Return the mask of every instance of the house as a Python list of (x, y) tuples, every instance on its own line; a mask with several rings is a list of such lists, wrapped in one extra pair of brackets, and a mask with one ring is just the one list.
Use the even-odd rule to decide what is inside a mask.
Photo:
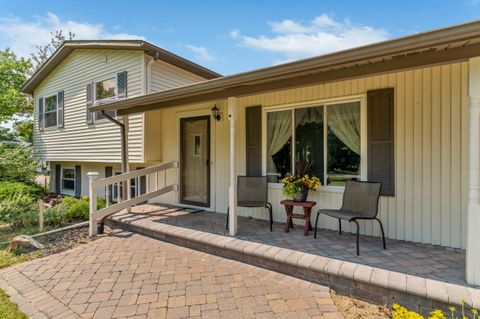
[[(88, 180), (85, 173), (93, 170), (102, 171), (102, 177), (120, 173), (120, 139), (117, 127), (102, 115), (89, 112), (87, 105), (94, 106), (113, 101), (216, 78), (218, 74), (143, 40), (112, 40), (92, 41), (74, 40), (64, 42), (52, 56), (29, 80), (21, 91), (32, 95), (35, 102), (34, 115), (34, 148), (42, 160), (49, 163), (51, 171), (50, 190), (62, 194), (79, 196), (88, 195)], [(157, 130), (157, 120), (136, 114), (123, 121), (128, 127), (129, 159), (130, 169), (144, 167), (160, 161), (159, 153), (155, 153), (153, 144), (157, 143), (158, 136), (145, 132)], [(140, 191), (136, 181), (132, 181), (131, 193)], [(106, 114), (115, 116), (115, 111)]]
[[(37, 116), (35, 144), (46, 146), (46, 160), (74, 161), (79, 154), (101, 163), (119, 161), (121, 150), (128, 155), (131, 167), (153, 165), (146, 169), (98, 180), (96, 172), (103, 178), (103, 164), (89, 166), (91, 203), (91, 233), (95, 235), (97, 219), (145, 200), (223, 212), (230, 206), (230, 235), (236, 235), (237, 215), (267, 218), (263, 210), (235, 208), (235, 180), (238, 175), (267, 175), (269, 179), (269, 201), (274, 205), (274, 220), (285, 221), (285, 213), (279, 203), (283, 197), (279, 178), (293, 172), (296, 159), (313, 161), (313, 172), (323, 181), (321, 189), (309, 195), (320, 207), (335, 208), (341, 204), (343, 185), (348, 178), (383, 182), (379, 217), (384, 222), (387, 238), (465, 249), (467, 256), (467, 282), (480, 286), (480, 245), (476, 234), (480, 221), (480, 20), (463, 24), (303, 60), (219, 78), (210, 72), (202, 75), (209, 80), (142, 95), (140, 89), (125, 99), (86, 108), (85, 92), (78, 97), (81, 110), (76, 122), (65, 113), (65, 125), (78, 126), (78, 134), (89, 136), (76, 145), (69, 144), (67, 136), (47, 141), (46, 130), (39, 133)], [(88, 112), (116, 112), (117, 117), (128, 118), (128, 146), (120, 148), (120, 129), (98, 130), (106, 136), (97, 143), (97, 131), (89, 135), (84, 115)], [(96, 212), (95, 195), (119, 193), (119, 181), (133, 179), (142, 180), (145, 188), (136, 199), (132, 197)], [(380, 231), (373, 222), (361, 223), (362, 234), (378, 236)], [(337, 229), (337, 222), (322, 216), (320, 222), (324, 228)], [(60, 82), (51, 82), (51, 92), (65, 90)], [(71, 68), (63, 71), (76, 75), (75, 62), (71, 58)], [(135, 130), (138, 120), (144, 128)], [(93, 79), (82, 82), (83, 88)], [(122, 70), (120, 62), (115, 70)], [(87, 183), (82, 179), (82, 190)]]

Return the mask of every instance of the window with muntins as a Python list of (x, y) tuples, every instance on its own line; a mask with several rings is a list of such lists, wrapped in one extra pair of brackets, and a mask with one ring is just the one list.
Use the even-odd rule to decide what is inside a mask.
[[(117, 99), (117, 78), (116, 76), (105, 80), (94, 82), (94, 101), (95, 105), (97, 105)], [(96, 112), (95, 117), (95, 121), (100, 120), (106, 117), (100, 112)], [(107, 114), (113, 117), (117, 116), (115, 111), (108, 111)]]
[(360, 100), (355, 102), (327, 104), (309, 107), (301, 107), (285, 110), (267, 112), (267, 147), (266, 152), (267, 174), (270, 182), (278, 182), (283, 177), (294, 174), (295, 163), (299, 161), (311, 163), (310, 175), (320, 178), (323, 185), (334, 186), (344, 186), (347, 180), (360, 179), (360, 156), (361, 150), (360, 127)]
[(57, 112), (58, 102), (57, 95), (53, 95), (51, 96), (45, 97), (44, 102), (44, 124), (45, 128), (57, 126)]
[(62, 179), (61, 183), (62, 189), (64, 191), (75, 193), (75, 169), (73, 168), (62, 168)]

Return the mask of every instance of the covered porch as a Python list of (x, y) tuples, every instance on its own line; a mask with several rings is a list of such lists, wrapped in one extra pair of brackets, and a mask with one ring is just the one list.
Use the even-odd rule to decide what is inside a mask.
[[(413, 295), (445, 303), (460, 303), (462, 298), (476, 302), (480, 300), (478, 290), (469, 285), (480, 285), (480, 252), (477, 231), (480, 219), (480, 23), (472, 23), (307, 60), (213, 80), (94, 107), (92, 111), (116, 111), (127, 119), (129, 114), (143, 113), (153, 129), (144, 133), (148, 140), (144, 146), (147, 150), (160, 152), (163, 164), (91, 183), (97, 189), (132, 178), (145, 178), (146, 194), (112, 206), (99, 213), (92, 202), (92, 231), (96, 231), (97, 219), (147, 201), (187, 207), (182, 200), (182, 172), (181, 123), (184, 118), (210, 117), (208, 174), (210, 184), (203, 190), (209, 199), (204, 206), (191, 205), (191, 212), (201, 210), (213, 212), (186, 213), (182, 211), (170, 212), (151, 206), (133, 207), (133, 212), (109, 218), (107, 222), (116, 227), (128, 227), (160, 239), (166, 238), (201, 249), (206, 244), (211, 252), (234, 258), (239, 257), (239, 247), (263, 247), (261, 252), (251, 251), (245, 258), (253, 262), (267, 264), (281, 272), (292, 271), (313, 280), (329, 281), (332, 285), (345, 284), (351, 292), (359, 284), (354, 275), (360, 270), (360, 282), (386, 294), (378, 297)], [(337, 221), (321, 220), (328, 230), (322, 230), (320, 239), (298, 236), (297, 231), (287, 234), (276, 224), (272, 233), (268, 232), (260, 210), (236, 208), (236, 176), (250, 175), (250, 166), (255, 167), (256, 175), (269, 175), (268, 164), (270, 154), (268, 113), (289, 112), (292, 126), (291, 139), (282, 144), (296, 144), (295, 117), (298, 109), (323, 107), (327, 108), (353, 101), (358, 106), (360, 162), (355, 179), (378, 181), (369, 173), (387, 163), (392, 191), (380, 199), (379, 218), (386, 224), (387, 250), (383, 251), (378, 237), (378, 229), (371, 223), (362, 224), (361, 256), (356, 258), (353, 247), (355, 243), (349, 235), (337, 236)], [(373, 156), (369, 134), (377, 124), (385, 122), (387, 118), (392, 120), (388, 158), (378, 162), (380, 151)], [(326, 174), (323, 188), (312, 196), (320, 208), (339, 208), (344, 187), (329, 187)], [(370, 108), (370, 92), (391, 89), (390, 113), (384, 117)], [(274, 220), (281, 223), (285, 216), (279, 203), (284, 198), (278, 181), (268, 185), (268, 199), (273, 204)], [(247, 110), (258, 110), (257, 144), (250, 145), (247, 140), (248, 125)], [(289, 259), (299, 263), (300, 258), (313, 258), (305, 269), (287, 263)], [(230, 229), (224, 229), (226, 208), (230, 207)], [(220, 117), (212, 113), (213, 107), (218, 108)], [(241, 246), (228, 247), (227, 243), (235, 243)]]

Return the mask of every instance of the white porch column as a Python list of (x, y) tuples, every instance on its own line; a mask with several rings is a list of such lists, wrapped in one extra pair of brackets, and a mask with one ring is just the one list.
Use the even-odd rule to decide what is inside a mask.
[(229, 189), (229, 234), (234, 237), (237, 233), (237, 223), (236, 200), (236, 180), (235, 157), (235, 125), (236, 115), (237, 99), (234, 97), (229, 97), (227, 101), (228, 107), (229, 126), (230, 130), (229, 136), (230, 154), (230, 173), (229, 182), (230, 180)]
[(96, 180), (98, 179), (100, 174), (97, 172), (88, 172), (87, 174), (89, 181), (89, 236), (93, 237), (97, 235), (97, 221), (95, 217), (91, 217), (95, 214), (97, 207), (97, 198), (96, 191), (93, 187), (92, 183)]
[(466, 271), (467, 283), (475, 285), (480, 285), (480, 240), (478, 231), (480, 228), (480, 57), (469, 59), (469, 91), (470, 113), (470, 122), (469, 147), (470, 151), (469, 162), (469, 180), (467, 232), (466, 263)]

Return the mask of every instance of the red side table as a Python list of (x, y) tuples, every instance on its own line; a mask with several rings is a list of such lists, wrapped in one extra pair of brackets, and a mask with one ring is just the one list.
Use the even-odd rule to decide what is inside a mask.
[[(280, 203), (285, 206), (286, 216), (287, 214), (287, 219), (285, 225), (284, 232), (289, 232), (289, 228), (293, 228), (293, 218), (301, 219), (305, 220), (304, 232), (304, 236), (308, 236), (308, 231), (313, 230), (311, 222), (311, 213), (312, 207), (316, 206), (316, 202), (312, 201), (298, 202), (291, 200), (282, 200)], [(296, 214), (292, 212), (295, 206), (299, 207), (303, 207), (303, 214)]]

